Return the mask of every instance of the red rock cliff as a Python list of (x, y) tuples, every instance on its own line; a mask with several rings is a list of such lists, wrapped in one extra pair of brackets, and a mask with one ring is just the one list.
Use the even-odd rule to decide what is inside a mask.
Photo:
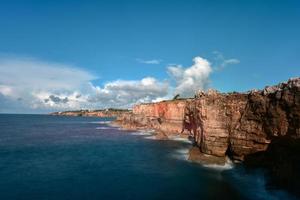
[(154, 129), (161, 136), (167, 137), (175, 134), (176, 135), (188, 136), (190, 133), (194, 138), (195, 142), (202, 152), (208, 154), (218, 156), (224, 156), (229, 153), (235, 159), (243, 160), (245, 156), (258, 152), (265, 151), (274, 138), (287, 138), (296, 139), (300, 138), (300, 78), (296, 78), (275, 86), (267, 87), (263, 90), (256, 90), (246, 93), (233, 93), (223, 94), (213, 90), (198, 93), (195, 98), (191, 99), (169, 101), (165, 101), (157, 103), (143, 104), (134, 106), (132, 113), (126, 113), (118, 117), (117, 123), (126, 128)]

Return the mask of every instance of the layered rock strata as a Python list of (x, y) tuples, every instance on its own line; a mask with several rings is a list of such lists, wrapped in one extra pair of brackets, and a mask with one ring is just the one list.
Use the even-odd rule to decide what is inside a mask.
[(153, 129), (158, 133), (159, 137), (169, 137), (173, 135), (181, 135), (185, 137), (191, 135), (202, 153), (222, 157), (228, 155), (237, 160), (244, 160), (245, 156), (259, 152), (266, 151), (269, 145), (275, 139), (281, 138), (300, 139), (300, 78), (295, 78), (274, 86), (266, 87), (262, 90), (255, 90), (245, 93), (222, 93), (212, 90), (205, 92), (199, 92), (193, 99), (189, 99), (166, 101), (156, 103), (142, 104), (134, 106), (132, 113), (122, 113), (115, 122), (125, 128), (134, 129)]

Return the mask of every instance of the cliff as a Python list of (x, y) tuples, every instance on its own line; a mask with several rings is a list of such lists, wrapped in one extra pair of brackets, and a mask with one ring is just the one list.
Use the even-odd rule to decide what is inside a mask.
[(295, 78), (274, 86), (268, 86), (261, 90), (253, 90), (246, 93), (222, 93), (212, 90), (205, 92), (200, 92), (192, 99), (165, 101), (156, 103), (142, 104), (134, 106), (132, 113), (125, 113), (117, 117), (116, 123), (121, 126), (128, 129), (151, 129), (155, 130), (157, 138), (161, 139), (175, 136), (188, 137), (193, 138), (194, 146), (190, 152), (190, 159), (196, 161), (203, 163), (215, 163), (220, 164), (224, 163), (227, 156), (236, 161), (242, 161), (249, 167), (262, 167), (271, 173), (273, 179), (276, 184), (286, 188), (292, 192), (300, 196), (299, 190), (300, 168), (300, 78)]
[(156, 103), (142, 104), (134, 106), (132, 113), (126, 113), (119, 116), (115, 122), (126, 128), (137, 129), (153, 129), (157, 132), (159, 137), (169, 137), (173, 135), (180, 135), (184, 137), (191, 135), (194, 139), (195, 143), (203, 153), (221, 157), (229, 155), (236, 160), (244, 160), (245, 156), (266, 150), (272, 141), (277, 138), (300, 139), (300, 78), (295, 78), (271, 87), (267, 87), (262, 90), (255, 90), (245, 93), (222, 93), (212, 90), (206, 92), (200, 92), (192, 99), (165, 101)]
[(93, 117), (117, 117), (125, 113), (129, 113), (132, 111), (125, 109), (107, 109), (103, 110), (85, 110), (67, 111), (50, 113), (50, 115), (68, 116), (76, 116)]

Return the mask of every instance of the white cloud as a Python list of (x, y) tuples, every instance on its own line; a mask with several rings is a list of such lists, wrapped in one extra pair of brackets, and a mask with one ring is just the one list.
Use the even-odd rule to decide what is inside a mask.
[(214, 51), (213, 54), (215, 55), (215, 59), (214, 70), (217, 71), (223, 70), (223, 69), (229, 65), (235, 64), (239, 64), (241, 62), (238, 59), (234, 58), (226, 59), (221, 52), (217, 51)]
[(237, 64), (241, 62), (237, 59), (226, 59), (228, 60), (224, 60), (224, 64), (226, 65), (231, 64)]
[(179, 65), (175, 66), (170, 66), (168, 67), (168, 71), (171, 77), (175, 80), (176, 84), (176, 86), (174, 90), (174, 94), (180, 94), (180, 96), (185, 97), (190, 97), (194, 95), (198, 90), (202, 90), (206, 89), (209, 83), (209, 75), (211, 74), (212, 70), (211, 63), (210, 65), (209, 61), (203, 58), (199, 57), (195, 57), (193, 60), (194, 64), (192, 66), (185, 68)]
[(103, 88), (98, 87), (94, 87), (96, 95), (89, 98), (89, 102), (101, 102), (108, 105), (112, 107), (116, 106), (127, 107), (131, 106), (132, 104), (146, 102), (150, 102), (154, 101), (158, 98), (162, 98), (168, 95), (169, 85), (167, 81), (161, 82), (154, 78), (150, 77), (146, 77), (141, 80), (130, 81), (120, 80), (109, 82), (105, 84)]
[[(98, 77), (87, 71), (71, 65), (40, 61), (40, 60), (24, 58), (0, 58), (0, 112), (47, 112), (56, 110), (91, 109), (97, 109), (111, 107), (127, 108), (137, 103), (148, 102), (155, 102), (171, 98), (175, 94), (179, 93), (181, 97), (192, 97), (197, 91), (208, 89), (210, 75), (213, 71), (212, 64), (207, 60), (201, 57), (195, 57), (193, 60), (193, 65), (189, 67), (184, 67), (180, 65), (174, 65), (167, 67), (167, 71), (172, 79), (175, 80), (175, 84), (170, 84), (168, 80), (161, 81), (151, 77), (146, 77), (140, 80), (115, 80), (102, 84), (97, 85), (93, 84)], [(219, 53), (217, 58), (224, 64), (218, 65), (224, 68), (226, 65), (239, 63), (238, 59), (224, 59), (223, 55)], [(148, 63), (160, 62), (161, 61), (151, 60)]]
[(11, 87), (4, 85), (0, 85), (0, 93), (5, 96), (12, 96), (13, 95), (13, 91)]
[[(39, 60), (28, 58), (0, 58), (0, 92), (2, 95), (2, 99), (6, 98), (6, 102), (10, 101), (13, 104), (20, 104), (20, 102), (29, 108), (38, 109), (45, 109), (68, 106), (71, 105), (65, 100), (60, 102), (55, 105), (44, 100), (52, 96), (65, 99), (69, 97), (68, 96), (75, 92), (79, 92), (81, 88), (88, 84), (88, 82), (96, 78), (95, 76), (88, 72), (70, 65), (45, 62)], [(5, 109), (0, 104), (0, 111)]]
[(140, 59), (139, 58), (135, 60), (137, 61), (137, 62), (145, 64), (160, 64), (162, 61), (163, 60), (157, 59), (146, 60)]
[(24, 110), (31, 109), (37, 111), (45, 111), (90, 108), (121, 107), (126, 107), (138, 102), (150, 102), (158, 98), (164, 97), (168, 92), (169, 87), (167, 82), (161, 82), (153, 78), (149, 77), (139, 80), (132, 81), (119, 80), (106, 83), (103, 87), (94, 85), (90, 82), (98, 78), (85, 70), (70, 65), (46, 62), (34, 59), (22, 58), (0, 58), (0, 112), (13, 112), (23, 110), (19, 107), (22, 105)]

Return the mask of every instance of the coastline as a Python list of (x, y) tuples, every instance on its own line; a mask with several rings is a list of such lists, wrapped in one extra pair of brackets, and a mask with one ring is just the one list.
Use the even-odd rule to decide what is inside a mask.
[(189, 159), (194, 162), (197, 162), (203, 165), (226, 165), (226, 160), (230, 159), (235, 163), (243, 163), (246, 167), (253, 168), (263, 168), (275, 179), (274, 183), (279, 186), (289, 189), (292, 193), (299, 195), (299, 176), (300, 161), (297, 156), (300, 152), (300, 78), (294, 78), (274, 86), (268, 86), (261, 90), (254, 90), (244, 93), (222, 93), (212, 90), (205, 92), (200, 92), (192, 99), (171, 100), (154, 103), (141, 104), (134, 106), (132, 113), (124, 113), (118, 116), (114, 123), (127, 130), (154, 130), (156, 134), (156, 139), (168, 139), (179, 135), (184, 138), (191, 136), (194, 140), (194, 147), (190, 150)]
[[(274, 86), (268, 86), (261, 90), (254, 90), (244, 93), (223, 93), (213, 90), (196, 94), (195, 98), (164, 101), (155, 103), (139, 104), (134, 106), (132, 111), (114, 113), (116, 118), (110, 125), (117, 126), (124, 130), (131, 131), (141, 131), (145, 132), (150, 131), (152, 135), (147, 137), (156, 140), (185, 140), (192, 137), (192, 143), (188, 155), (188, 160), (202, 165), (203, 166), (215, 168), (231, 168), (233, 163), (242, 163), (245, 167), (254, 168), (262, 168), (268, 171), (274, 179), (274, 183), (289, 190), (293, 193), (299, 195), (299, 178), (300, 158), (296, 156), (300, 154), (300, 78), (294, 78)], [(88, 115), (78, 115), (81, 116), (90, 116)], [(96, 116), (101, 117), (102, 114)]]
[(92, 117), (116, 117), (124, 113), (130, 113), (131, 111), (132, 110), (124, 109), (118, 109), (108, 108), (110, 109), (92, 110), (82, 110), (66, 111), (49, 113), (49, 115), (64, 116), (72, 116), (77, 117), (75, 116)]
[(111, 122), (111, 125), (114, 126), (118, 127), (122, 130), (129, 131), (136, 131), (143, 132), (147, 133), (147, 139), (160, 140), (166, 140), (183, 142), (191, 144), (190, 145), (187, 155), (187, 160), (192, 162), (197, 163), (204, 167), (214, 168), (221, 169), (230, 169), (233, 167), (226, 164), (231, 163), (233, 163), (232, 162), (229, 157), (220, 157), (207, 154), (201, 152), (195, 143), (195, 142), (191, 136), (187, 135), (169, 135), (165, 134), (162, 132), (158, 132), (153, 129), (133, 128), (135, 127), (129, 126), (121, 126), (116, 120)]

